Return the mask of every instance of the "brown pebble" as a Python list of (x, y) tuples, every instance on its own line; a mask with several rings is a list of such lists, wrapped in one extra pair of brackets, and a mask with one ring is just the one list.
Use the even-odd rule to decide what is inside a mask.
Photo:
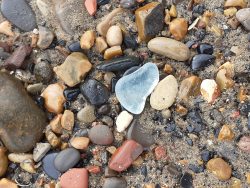
[(244, 0), (226, 0), (225, 4), (224, 5), (225, 8), (232, 7), (246, 8), (247, 6), (247, 2)]
[(116, 57), (121, 56), (123, 53), (121, 47), (122, 46), (113, 46), (113, 47), (106, 49), (104, 55), (104, 59), (108, 60), (113, 58)]
[(69, 131), (72, 131), (74, 124), (74, 116), (73, 112), (72, 112), (69, 110), (65, 110), (62, 116), (61, 120), (61, 124), (63, 128)]
[(5, 178), (2, 178), (0, 181), (0, 187), (3, 188), (18, 188), (17, 184), (10, 180)]
[(179, 40), (180, 40), (184, 39), (187, 33), (188, 29), (188, 25), (187, 21), (183, 18), (178, 18), (174, 19), (174, 20), (170, 22), (169, 29), (171, 34), (173, 35), (174, 39)]
[(49, 125), (50, 125), (53, 132), (57, 134), (62, 134), (62, 130), (61, 121), (62, 114), (59, 114), (53, 118), (50, 122)]
[(80, 45), (82, 49), (88, 50), (94, 45), (96, 36), (95, 32), (91, 30), (87, 31), (81, 36), (80, 42)]
[(46, 138), (48, 142), (49, 142), (51, 146), (55, 148), (59, 146), (60, 146), (61, 142), (61, 141), (52, 131), (48, 130), (45, 132), (45, 134)]
[(234, 138), (234, 134), (230, 127), (227, 125), (223, 125), (223, 126), (220, 131), (218, 136), (218, 140), (221, 141), (230, 141)]
[(96, 50), (100, 53), (103, 53), (108, 47), (108, 46), (104, 38), (102, 37), (97, 37), (96, 40), (95, 46)]
[(80, 150), (84, 150), (88, 148), (89, 142), (89, 138), (85, 137), (75, 137), (71, 139), (70, 144), (75, 148)]
[(165, 64), (163, 71), (168, 74), (171, 74), (173, 71), (173, 69), (171, 65), (167, 64)]
[(6, 148), (2, 147), (0, 147), (0, 177), (4, 176), (8, 168), (8, 158), (6, 154), (7, 151)]
[(232, 173), (232, 169), (229, 164), (224, 161), (223, 159), (219, 158), (216, 158), (209, 160), (207, 164), (207, 169), (211, 172), (220, 180), (226, 180), (230, 179)]
[(177, 17), (177, 13), (176, 6), (175, 5), (171, 5), (171, 7), (169, 11), (170, 16), (176, 18)]

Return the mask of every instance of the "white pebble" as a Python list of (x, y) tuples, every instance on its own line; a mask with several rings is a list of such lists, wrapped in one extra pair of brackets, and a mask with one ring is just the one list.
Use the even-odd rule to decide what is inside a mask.
[(216, 80), (210, 79), (207, 79), (203, 80), (200, 87), (201, 93), (204, 99), (209, 103), (213, 103), (218, 96), (220, 95), (220, 91), (216, 82), (214, 81)]
[(118, 116), (116, 120), (117, 130), (118, 132), (122, 132), (129, 126), (133, 119), (133, 115), (132, 115), (126, 111), (122, 111)]
[(122, 36), (122, 32), (119, 26), (112, 26), (108, 29), (106, 37), (107, 42), (110, 47), (115, 46), (120, 46), (122, 43), (123, 38)]

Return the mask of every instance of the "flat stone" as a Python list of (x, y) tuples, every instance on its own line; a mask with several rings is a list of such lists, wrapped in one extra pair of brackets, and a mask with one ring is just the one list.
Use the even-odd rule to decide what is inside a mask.
[(74, 52), (67, 57), (63, 64), (54, 68), (54, 70), (58, 77), (64, 81), (68, 86), (72, 87), (76, 85), (81, 82), (90, 70), (92, 66), (87, 57), (82, 53), (78, 52)]
[(100, 145), (108, 145), (112, 144), (112, 143), (114, 139), (113, 133), (112, 132), (108, 126), (104, 125), (97, 125), (95, 126), (90, 129), (88, 134), (91, 141), (92, 142), (95, 144)]
[(8, 70), (14, 70), (20, 68), (24, 68), (25, 58), (31, 54), (32, 50), (32, 48), (30, 46), (26, 45), (21, 45), (12, 53), (10, 57), (6, 59), (2, 65), (2, 66)]
[(80, 86), (80, 88), (81, 92), (86, 99), (93, 105), (101, 105), (108, 101), (110, 93), (108, 90), (108, 88), (100, 82), (94, 79), (89, 79)]
[(173, 59), (179, 61), (187, 61), (190, 57), (190, 51), (188, 47), (183, 43), (180, 42), (173, 39), (162, 37), (157, 37), (149, 41), (148, 46), (149, 50), (157, 54), (165, 56), (171, 59)]
[(136, 142), (140, 144), (144, 147), (150, 147), (155, 142), (154, 138), (150, 132), (147, 132), (140, 123), (136, 120), (134, 120), (131, 124), (127, 132), (127, 139), (131, 139), (136, 141)]
[(88, 188), (88, 171), (84, 168), (73, 168), (68, 171), (61, 176), (60, 183), (62, 188)]
[(85, 123), (92, 123), (96, 118), (95, 114), (95, 110), (94, 106), (88, 105), (86, 106), (77, 113), (77, 119), (82, 122)]
[(4, 144), (10, 152), (27, 152), (31, 150), (35, 145), (42, 137), (44, 129), (46, 125), (46, 117), (44, 113), (34, 102), (27, 93), (21, 82), (20, 82), (13, 77), (5, 73), (0, 72), (0, 83), (1, 87), (0, 94), (0, 137)]
[(139, 114), (143, 111), (147, 97), (149, 96), (159, 81), (159, 73), (158, 69), (156, 65), (152, 63), (147, 63), (144, 65), (136, 71), (130, 74), (119, 79), (116, 85), (115, 90), (116, 96), (123, 107), (130, 112), (134, 114)]
[(8, 155), (8, 159), (12, 162), (16, 163), (20, 163), (26, 160), (28, 160), (33, 159), (33, 155), (32, 154), (20, 153), (11, 153)]
[(32, 31), (36, 26), (36, 18), (34, 13), (29, 5), (26, 0), (3, 0), (1, 4), (1, 11), (4, 17), (20, 29), (26, 31)]
[(127, 188), (127, 183), (125, 178), (121, 177), (112, 177), (110, 178), (106, 178), (104, 182), (103, 188), (118, 188), (116, 187), (123, 188)]
[(60, 176), (60, 172), (56, 169), (54, 165), (54, 161), (56, 157), (59, 154), (56, 152), (52, 152), (54, 153), (50, 153), (45, 156), (42, 161), (42, 167), (45, 173), (50, 177), (56, 180)]
[(136, 20), (136, 24), (138, 29), (139, 37), (140, 41), (146, 41), (152, 38), (156, 35), (163, 29), (164, 23), (164, 8), (161, 3), (157, 2), (151, 2), (140, 8), (135, 11)]
[(150, 103), (151, 107), (157, 110), (161, 110), (171, 107), (174, 102), (177, 95), (178, 89), (178, 84), (176, 79), (173, 75), (169, 75), (158, 83), (151, 95), (150, 99)]
[(80, 155), (79, 151), (73, 148), (68, 148), (64, 150), (60, 152), (59, 152), (54, 161), (54, 164), (56, 169), (61, 172), (64, 172), (75, 166), (79, 161), (80, 159)]
[(247, 31), (250, 31), (250, 8), (245, 8), (240, 10), (236, 13), (236, 17), (239, 22), (244, 26)]
[(216, 158), (209, 160), (207, 164), (207, 169), (211, 172), (220, 180), (226, 180), (230, 179), (232, 173), (232, 169), (229, 164), (224, 161), (223, 159), (219, 158)]
[(41, 49), (45, 49), (49, 47), (52, 42), (54, 38), (54, 33), (47, 28), (45, 27), (40, 26), (38, 27), (39, 29), (39, 38), (37, 42), (37, 46)]
[(35, 162), (37, 162), (41, 160), (51, 148), (50, 144), (48, 143), (37, 143), (36, 146), (33, 151), (33, 158)]
[(119, 172), (121, 172), (127, 169), (137, 157), (141, 156), (140, 155), (143, 151), (143, 147), (139, 144), (136, 142), (132, 140), (125, 140), (127, 141), (123, 142), (122, 146), (119, 147), (112, 156), (110, 161), (109, 164), (109, 168)]

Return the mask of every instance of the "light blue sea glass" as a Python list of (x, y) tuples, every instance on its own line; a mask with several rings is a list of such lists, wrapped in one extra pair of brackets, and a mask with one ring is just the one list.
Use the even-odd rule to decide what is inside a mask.
[(139, 114), (143, 111), (147, 97), (150, 95), (158, 83), (159, 81), (159, 73), (158, 69), (156, 65), (152, 63), (147, 63), (144, 65), (136, 71), (130, 74), (119, 79), (116, 85), (115, 90), (116, 96), (118, 99), (120, 103), (125, 109), (134, 114)]

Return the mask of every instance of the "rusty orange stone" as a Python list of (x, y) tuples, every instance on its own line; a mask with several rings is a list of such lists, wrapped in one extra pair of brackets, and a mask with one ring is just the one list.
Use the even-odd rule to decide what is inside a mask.
[(157, 160), (165, 159), (166, 157), (166, 151), (165, 147), (161, 146), (157, 146), (155, 149), (155, 156)]
[(88, 188), (88, 171), (84, 168), (73, 168), (62, 175), (61, 178), (60, 182), (61, 184), (61, 188)]
[(87, 166), (86, 169), (87, 169), (89, 173), (96, 174), (100, 173), (101, 170), (99, 166)]
[(97, 1), (95, 0), (86, 0), (85, 2), (85, 6), (89, 14), (92, 16), (96, 13), (97, 9)]
[(138, 143), (133, 140), (126, 140), (115, 152), (112, 156), (109, 164), (109, 168), (116, 171), (121, 172), (125, 170), (131, 165), (134, 160), (136, 160), (143, 151), (143, 147)]

